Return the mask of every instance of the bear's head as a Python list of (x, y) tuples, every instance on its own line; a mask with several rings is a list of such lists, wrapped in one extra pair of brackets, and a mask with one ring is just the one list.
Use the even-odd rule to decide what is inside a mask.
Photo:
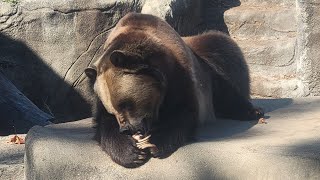
[(119, 132), (130, 135), (139, 133), (146, 135), (150, 133), (151, 129), (151, 124), (158, 119), (158, 115), (160, 107), (166, 92), (166, 84), (167, 84), (165, 75), (160, 69), (150, 62), (150, 58), (155, 62), (154, 58), (158, 58), (161, 56), (145, 56), (140, 53), (129, 51), (131, 50), (115, 49), (106, 51), (99, 60), (85, 70), (86, 75), (94, 82), (94, 90), (106, 110), (115, 116), (119, 125)]

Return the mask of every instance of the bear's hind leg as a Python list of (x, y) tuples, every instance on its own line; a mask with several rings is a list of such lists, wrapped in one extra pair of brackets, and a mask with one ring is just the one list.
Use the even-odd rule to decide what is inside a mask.
[(213, 100), (215, 111), (217, 117), (233, 119), (244, 120), (257, 120), (265, 115), (261, 108), (255, 108), (252, 104), (249, 99), (244, 96), (246, 95), (242, 95), (233, 87), (226, 81), (222, 81), (222, 79), (218, 85), (214, 87), (214, 91)]

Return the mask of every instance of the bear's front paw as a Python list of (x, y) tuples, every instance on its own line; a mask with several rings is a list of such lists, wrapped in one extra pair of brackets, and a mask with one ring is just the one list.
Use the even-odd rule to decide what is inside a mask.
[(136, 134), (132, 136), (136, 141), (136, 144), (139, 149), (144, 150), (149, 150), (150, 153), (152, 157), (158, 157), (159, 150), (158, 149), (156, 145), (149, 142), (150, 140), (151, 135), (149, 135), (145, 137), (144, 136), (139, 134)]
[(155, 133), (155, 135), (151, 136), (150, 141), (151, 144), (155, 144), (156, 146), (152, 148), (150, 148), (150, 153), (154, 158), (163, 159), (169, 156), (179, 147), (180, 143), (180, 142), (174, 140), (175, 136), (174, 135), (172, 136), (167, 132), (165, 133)]
[(258, 107), (254, 107), (253, 109), (249, 111), (249, 119), (252, 120), (257, 120), (264, 117), (264, 113), (263, 109)]
[(147, 162), (150, 158), (150, 155), (144, 150), (139, 149), (136, 145), (135, 141), (130, 137), (128, 136), (128, 137), (123, 139), (117, 144), (111, 144), (114, 146), (118, 146), (113, 148), (112, 147), (112, 152), (110, 154), (111, 157), (113, 161), (114, 161), (118, 164), (127, 168), (135, 168), (140, 166)]

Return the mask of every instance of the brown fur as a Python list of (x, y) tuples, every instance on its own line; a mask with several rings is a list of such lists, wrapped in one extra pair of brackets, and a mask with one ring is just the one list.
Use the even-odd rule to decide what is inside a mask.
[(97, 104), (97, 110), (95, 118), (97, 125), (96, 139), (101, 143), (101, 147), (108, 153), (115, 162), (126, 167), (136, 167), (146, 162), (151, 157), (148, 152), (136, 148), (134, 140), (131, 135), (136, 133), (151, 134), (151, 143), (156, 145), (160, 151), (157, 157), (163, 158), (169, 155), (193, 137), (194, 131), (198, 124), (208, 120), (214, 120), (215, 116), (228, 117), (242, 119), (257, 119), (258, 115), (253, 113), (254, 109), (249, 101), (249, 79), (247, 67), (240, 50), (230, 38), (220, 33), (214, 32), (209, 32), (198, 36), (182, 38), (164, 21), (154, 16), (132, 13), (122, 18), (110, 34), (104, 46), (104, 55), (90, 68), (86, 70), (87, 75), (91, 77), (95, 91), (98, 97)]

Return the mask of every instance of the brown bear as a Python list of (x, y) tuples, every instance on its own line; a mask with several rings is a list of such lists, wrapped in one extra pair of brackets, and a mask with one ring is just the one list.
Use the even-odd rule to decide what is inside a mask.
[[(95, 138), (100, 144), (103, 150), (109, 154), (113, 161), (125, 167), (137, 167), (145, 163), (151, 156), (162, 158), (166, 157), (193, 138), (196, 127), (205, 121), (213, 120), (217, 117), (245, 120), (255, 120), (263, 116), (263, 111), (254, 108), (250, 102), (250, 94), (248, 69), (240, 49), (227, 35), (219, 32), (212, 31), (196, 36), (181, 38), (166, 22), (155, 16), (135, 13), (130, 13), (121, 19), (116, 26), (110, 33), (104, 45), (104, 52), (100, 59), (84, 71), (91, 80), (92, 86), (97, 96), (96, 111), (94, 117), (96, 124), (96, 131)], [(158, 150), (154, 153), (137, 147), (137, 141), (133, 137), (136, 133), (145, 137), (150, 136), (149, 143), (155, 145)]]

